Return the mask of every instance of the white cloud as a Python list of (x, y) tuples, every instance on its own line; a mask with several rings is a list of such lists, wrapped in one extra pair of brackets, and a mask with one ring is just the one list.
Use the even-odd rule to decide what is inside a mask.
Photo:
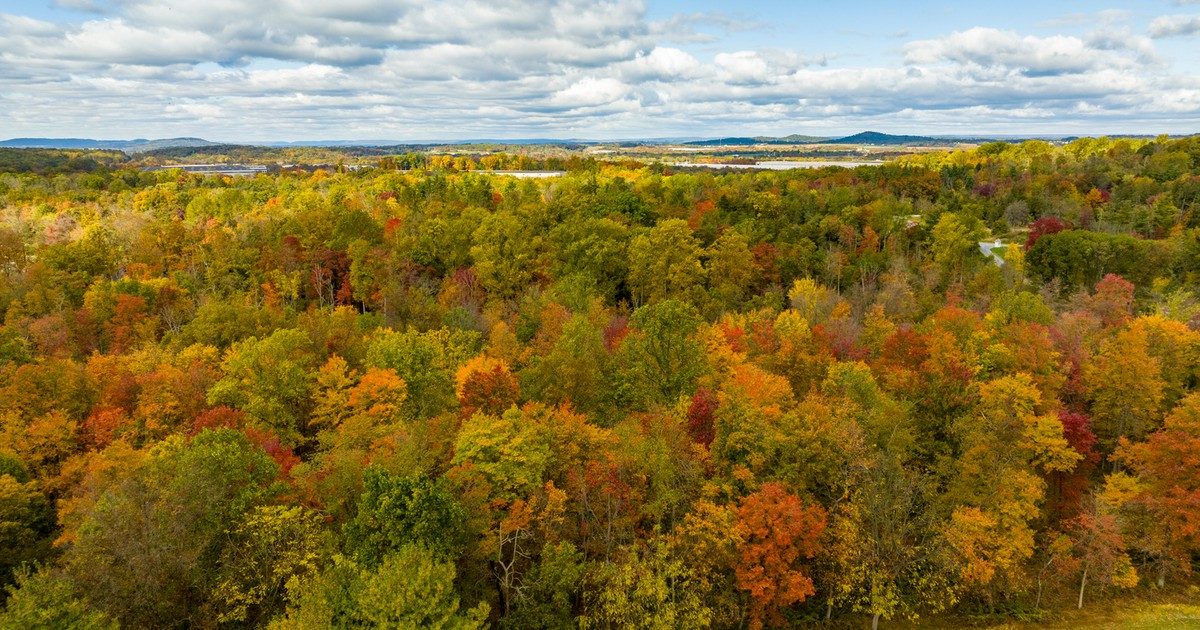
[(1159, 17), (1152, 21), (1147, 31), (1152, 38), (1161, 38), (1177, 36), (1192, 35), (1200, 33), (1200, 15), (1171, 15)]
[(590, 77), (586, 77), (551, 95), (550, 101), (555, 104), (570, 107), (586, 107), (610, 104), (621, 100), (628, 92), (628, 87), (616, 79), (610, 78), (597, 79)]
[(947, 62), (977, 68), (1017, 72), (1031, 76), (1077, 74), (1105, 67), (1130, 67), (1133, 62), (1124, 56), (1113, 54), (1110, 50), (1090, 45), (1079, 37), (1057, 35), (1048, 37), (1021, 36), (1017, 33), (990, 28), (977, 27), (939, 39), (915, 41), (905, 47), (906, 61), (911, 64), (929, 64)]
[[(1043, 37), (989, 28), (972, 28), (906, 44), (889, 58), (849, 65), (819, 51), (762, 48), (724, 43), (723, 35), (764, 25), (716, 14), (690, 14), (652, 22), (640, 0), (462, 0), (456, 3), (409, 0), (285, 0), (257, 3), (229, 0), (181, 3), (158, 0), (120, 0), (102, 5), (107, 13), (54, 22), (0, 13), (0, 135), (210, 136), (215, 139), (374, 138), (691, 135), (751, 129), (782, 134), (825, 127), (862, 128), (885, 122), (946, 128), (968, 119), (972, 125), (1021, 126), (1121, 120), (1200, 121), (1200, 78), (1171, 72), (1147, 36), (1130, 32), (1126, 13), (1102, 12), (1073, 23), (1097, 25), (1092, 33)], [(81, 9), (87, 0), (64, 0)]]
[(738, 51), (730, 53), (718, 53), (714, 60), (717, 66), (724, 71), (725, 78), (733, 84), (749, 84), (769, 82), (772, 77), (767, 61), (757, 53), (753, 51)]
[(132, 27), (121, 19), (86, 22), (79, 30), (66, 34), (61, 41), (60, 57), (77, 60), (101, 60), (108, 64), (168, 65), (175, 63), (195, 63), (209, 58), (217, 49), (217, 42), (205, 34), (193, 31), (159, 27), (148, 29)]
[(696, 76), (701, 66), (700, 62), (691, 55), (679, 49), (670, 47), (656, 47), (648, 53), (639, 52), (632, 60), (625, 62), (618, 68), (621, 75), (633, 81), (644, 81), (648, 80), (667, 81), (692, 77)]

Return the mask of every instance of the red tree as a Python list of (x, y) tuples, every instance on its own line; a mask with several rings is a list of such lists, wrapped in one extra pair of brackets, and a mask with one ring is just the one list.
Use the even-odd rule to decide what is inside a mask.
[(1052, 491), (1048, 502), (1048, 512), (1061, 520), (1077, 518), (1082, 507), (1082, 501), (1090, 483), (1091, 474), (1101, 458), (1096, 448), (1097, 438), (1092, 430), (1090, 417), (1083, 413), (1060, 409), (1058, 416), (1063, 428), (1063, 434), (1072, 449), (1083, 457), (1072, 470), (1067, 472), (1055, 471), (1049, 474), (1049, 486)]
[(1113, 274), (1108, 274), (1095, 285), (1095, 291), (1090, 300), (1091, 310), (1106, 327), (1113, 327), (1122, 325), (1133, 316), (1134, 285), (1120, 276)]
[(1041, 237), (1061, 232), (1069, 227), (1063, 220), (1056, 217), (1043, 217), (1030, 224), (1029, 228), (1029, 232), (1024, 248), (1026, 251), (1030, 250)]
[(716, 395), (708, 388), (700, 387), (693, 396), (687, 413), (688, 427), (688, 433), (694, 441), (705, 446), (709, 446), (715, 438), (714, 418), (718, 402)]
[(736, 569), (738, 587), (750, 594), (750, 628), (758, 630), (766, 624), (774, 627), (784, 624), (783, 610), (815, 593), (813, 582), (798, 563), (801, 557), (810, 558), (817, 552), (817, 542), (826, 524), (826, 512), (818, 505), (807, 506), (798, 498), (787, 492), (780, 483), (765, 483), (757, 492), (744, 498), (738, 508), (739, 526), (745, 540)]

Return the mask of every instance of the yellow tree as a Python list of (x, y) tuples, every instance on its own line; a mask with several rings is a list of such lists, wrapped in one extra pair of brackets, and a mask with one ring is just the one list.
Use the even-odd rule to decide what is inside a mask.
[(744, 542), (743, 531), (737, 527), (737, 513), (734, 506), (720, 506), (708, 500), (701, 500), (696, 503), (693, 510), (674, 528), (667, 541), (671, 556), (680, 560), (692, 571), (695, 589), (712, 612), (714, 626), (720, 627), (734, 627), (742, 622), (742, 613), (734, 571), (739, 556), (739, 549)]
[(1161, 362), (1150, 354), (1146, 329), (1139, 327), (1122, 330), (1104, 345), (1090, 364), (1084, 366), (1084, 377), (1090, 400), (1095, 431), (1103, 448), (1111, 453), (1121, 438), (1141, 440), (1159, 424), (1165, 384), (1161, 375)]
[(956, 560), (964, 589), (984, 595), (989, 601), (998, 592), (1018, 592), (1026, 586), (1025, 562), (1033, 555), (1035, 542), (1032, 522), (1038, 518), (1046, 486), (1041, 476), (1045, 472), (1070, 470), (1081, 456), (1070, 447), (1057, 414), (1037, 415), (1041, 395), (1029, 375), (1017, 374), (979, 385), (979, 399), (973, 411), (955, 424), (953, 431), (959, 443), (959, 453), (944, 500), (951, 515), (942, 533)]
[(1136, 335), (1145, 334), (1148, 353), (1159, 361), (1163, 383), (1163, 394), (1162, 409), (1170, 409), (1186, 394), (1189, 387), (1200, 375), (1200, 332), (1193, 331), (1183, 322), (1168, 319), (1160, 315), (1147, 315), (1135, 319), (1129, 323), (1130, 332)]

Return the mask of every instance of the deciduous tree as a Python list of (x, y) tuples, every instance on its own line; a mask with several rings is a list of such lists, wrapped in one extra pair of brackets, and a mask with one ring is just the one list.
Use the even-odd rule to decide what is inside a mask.
[(818, 505), (807, 505), (776, 483), (766, 483), (756, 492), (744, 498), (738, 508), (738, 528), (743, 540), (735, 571), (739, 588), (748, 592), (750, 599), (749, 626), (757, 630), (765, 625), (780, 626), (785, 622), (784, 610), (815, 593), (812, 579), (802, 564), (802, 559), (811, 559), (817, 551), (817, 543), (826, 524), (826, 512)]

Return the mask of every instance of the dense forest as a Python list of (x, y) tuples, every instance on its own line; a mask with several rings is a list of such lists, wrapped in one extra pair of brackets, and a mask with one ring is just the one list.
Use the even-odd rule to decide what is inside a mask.
[[(906, 156), (881, 166), (764, 172), (686, 172), (662, 163), (568, 157), (397, 155), (356, 171), (285, 172), (241, 178), (139, 170), (117, 153), (29, 151), (0, 152), (0, 519), (0, 628), (419, 627), (454, 628), (749, 628), (927, 619), (1035, 619), (1143, 590), (1196, 598), (1200, 529), (1200, 138), (1003, 143)], [(534, 167), (566, 169), (562, 177), (522, 179), (472, 170)]]

